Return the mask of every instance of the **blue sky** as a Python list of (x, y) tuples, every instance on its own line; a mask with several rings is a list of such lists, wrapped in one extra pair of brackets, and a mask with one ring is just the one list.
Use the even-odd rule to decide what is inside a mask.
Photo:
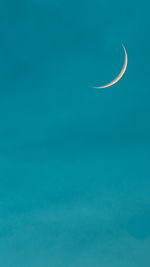
[[(0, 2), (0, 59), (1, 78), (0, 87), (0, 159), (1, 163), (0, 174), (0, 265), (7, 267), (25, 266), (32, 267), (64, 266), (73, 267), (122, 266), (137, 267), (146, 266), (150, 260), (149, 251), (150, 231), (149, 225), (150, 219), (149, 175), (150, 145), (149, 65), (150, 59), (149, 48), (150, 44), (149, 29), (150, 24), (149, 15), (149, 1), (84, 1), (49, 0), (11, 1)], [(121, 70), (124, 59), (124, 55), (121, 43), (125, 45), (128, 55), (128, 65), (126, 73), (117, 84), (104, 90), (96, 90), (90, 87), (96, 85), (102, 85), (113, 79)]]

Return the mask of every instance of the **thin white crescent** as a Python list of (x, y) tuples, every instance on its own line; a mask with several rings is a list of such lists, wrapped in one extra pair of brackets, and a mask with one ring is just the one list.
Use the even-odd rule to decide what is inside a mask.
[(121, 79), (125, 72), (126, 71), (128, 59), (126, 50), (123, 44), (122, 43), (123, 50), (124, 48), (125, 55), (125, 59), (123, 67), (120, 73), (114, 80), (107, 84), (103, 86), (97, 87), (93, 87), (91, 88), (101, 89), (109, 87), (113, 85), (119, 81)]

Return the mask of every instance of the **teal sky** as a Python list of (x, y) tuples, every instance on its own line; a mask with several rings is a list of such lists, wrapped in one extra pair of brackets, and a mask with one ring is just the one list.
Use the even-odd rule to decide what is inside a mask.
[[(7, 0), (0, 3), (0, 68), (1, 72), (0, 87), (0, 266), (5, 267), (112, 267), (147, 267), (150, 262), (149, 245), (150, 239), (150, 119), (150, 88), (149, 84), (150, 70), (149, 66), (150, 58), (150, 37), (149, 32), (150, 24), (149, 13), (150, 5), (148, 1), (130, 1), (78, 0), (74, 1), (62, 0), (16, 0), (12, 1)], [(126, 73), (117, 84), (104, 90), (97, 90), (90, 87), (104, 84), (111, 81), (121, 70), (124, 60), (124, 54), (121, 42), (125, 45), (128, 56), (128, 65)]]

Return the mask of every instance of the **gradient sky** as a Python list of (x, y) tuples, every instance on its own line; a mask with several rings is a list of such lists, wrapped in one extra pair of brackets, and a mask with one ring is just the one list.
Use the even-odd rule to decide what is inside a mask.
[[(0, 68), (1, 72), (0, 87), (0, 221), (0, 266), (5, 267), (114, 267), (147, 267), (150, 262), (149, 248), (150, 244), (150, 111), (149, 101), (150, 97), (150, 88), (149, 84), (150, 70), (149, 66), (150, 58), (150, 39), (149, 30), (150, 26), (149, 11), (150, 5), (148, 1), (130, 1), (78, 0), (74, 1), (62, 0), (6, 0), (0, 2)], [(126, 73), (117, 84), (104, 90), (97, 90), (90, 86), (100, 86), (112, 80), (121, 70), (124, 60), (124, 55), (121, 43), (125, 45), (128, 55), (128, 65)]]

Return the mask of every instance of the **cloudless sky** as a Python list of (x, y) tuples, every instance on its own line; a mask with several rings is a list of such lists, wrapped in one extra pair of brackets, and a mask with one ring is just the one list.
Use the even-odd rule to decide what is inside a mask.
[[(0, 266), (5, 267), (82, 267), (121, 267), (147, 267), (150, 262), (149, 247), (150, 243), (150, 121), (150, 88), (149, 84), (150, 40), (149, 30), (150, 26), (149, 11), (150, 5), (148, 1), (130, 1), (78, 0), (74, 1), (62, 0), (13, 0), (5, 0), (0, 3), (0, 136)], [(124, 60), (124, 53), (121, 43), (125, 45), (128, 56), (128, 65), (126, 73), (117, 84), (104, 90), (95, 90), (92, 86), (100, 86), (112, 80), (121, 70)]]

